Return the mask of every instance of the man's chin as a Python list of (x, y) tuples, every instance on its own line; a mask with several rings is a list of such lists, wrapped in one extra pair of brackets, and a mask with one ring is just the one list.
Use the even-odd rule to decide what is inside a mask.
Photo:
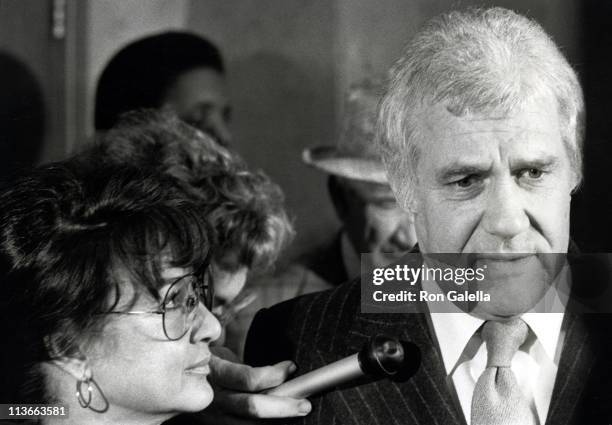
[(519, 316), (531, 310), (541, 302), (550, 287), (550, 282), (540, 277), (533, 280), (528, 276), (520, 276), (526, 280), (517, 279), (514, 275), (513, 279), (503, 281), (499, 280), (494, 284), (486, 284), (470, 285), (470, 292), (483, 294), (479, 297), (478, 303), (473, 303), (470, 307), (470, 312), (475, 315), (484, 316), (501, 320)]
[(486, 309), (477, 308), (470, 312), (470, 315), (474, 316), (486, 321), (496, 321), (503, 322), (511, 320), (514, 318), (518, 318), (520, 317), (529, 310), (529, 308), (523, 311), (515, 310), (510, 310), (502, 312), (496, 311), (489, 311)]

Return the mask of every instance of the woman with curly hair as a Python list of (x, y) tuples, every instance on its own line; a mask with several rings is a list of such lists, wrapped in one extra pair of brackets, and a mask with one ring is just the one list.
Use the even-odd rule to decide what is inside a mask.
[(171, 113), (146, 110), (125, 115), (122, 121), (107, 133), (93, 152), (92, 162), (101, 160), (151, 169), (177, 178), (183, 186), (201, 205), (201, 213), (215, 230), (216, 244), (212, 267), (216, 295), (214, 311), (224, 325), (231, 320), (238, 309), (248, 303), (250, 296), (246, 292), (237, 298), (245, 283), (248, 270), (263, 269), (272, 264), (293, 235), (293, 230), (283, 207), (283, 193), (264, 173), (251, 171), (237, 154), (221, 146), (203, 133), (184, 123)]
[(0, 269), (3, 348), (2, 352), (3, 390), (19, 389), (7, 401), (52, 404), (63, 410), (44, 414), (41, 423), (90, 424), (115, 423), (120, 424), (159, 423), (182, 412), (197, 412), (208, 406), (213, 398), (213, 391), (207, 380), (211, 355), (208, 345), (220, 335), (221, 326), (211, 312), (213, 289), (210, 280), (210, 258), (214, 243), (211, 230), (198, 206), (172, 178), (130, 167), (96, 164), (85, 167), (78, 161), (70, 160), (41, 167), (16, 180), (9, 189), (0, 192)]
[[(228, 393), (225, 381), (231, 381), (232, 400), (249, 400), (252, 394), (279, 384), (296, 368), (290, 361), (254, 370), (210, 354), (209, 345), (220, 337), (222, 328), (214, 314), (226, 319), (228, 304), (243, 285), (247, 269), (268, 266), (292, 233), (282, 206), (282, 192), (262, 174), (250, 172), (238, 158), (175, 117), (141, 112), (107, 134), (106, 141), (67, 161), (43, 167), (28, 174), (0, 194), (0, 278), (3, 345), (0, 356), (4, 387), (0, 387), (1, 402), (50, 403), (67, 407), (66, 424), (156, 424), (182, 413), (199, 412), (212, 401), (213, 391), (206, 378), (211, 372), (217, 386)], [(199, 423), (206, 414), (217, 424), (218, 415), (284, 416), (308, 414), (311, 406), (307, 401), (256, 394), (258, 404), (269, 410), (243, 412), (231, 402), (232, 410), (206, 409), (197, 419), (183, 415), (179, 423)], [(262, 376), (243, 389), (236, 376)], [(43, 418), (42, 424), (54, 424), (54, 418)], [(19, 387), (19, 394), (10, 390)]]

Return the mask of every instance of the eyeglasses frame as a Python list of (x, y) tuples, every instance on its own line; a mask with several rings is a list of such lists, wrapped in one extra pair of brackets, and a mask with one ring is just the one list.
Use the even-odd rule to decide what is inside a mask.
[[(179, 337), (173, 338), (169, 337), (166, 327), (166, 322), (165, 317), (167, 310), (165, 306), (167, 297), (173, 287), (184, 279), (194, 275), (196, 286), (192, 286), (198, 301), (202, 303), (212, 313), (214, 296), (214, 287), (212, 280), (208, 262), (206, 262), (194, 272), (183, 275), (174, 280), (168, 288), (161, 304), (157, 310), (109, 311), (102, 314), (144, 315), (142, 314), (162, 314), (162, 328), (167, 339), (171, 341), (175, 341), (180, 339), (189, 331), (190, 327), (185, 327), (184, 331)], [(197, 305), (187, 313), (187, 317), (194, 311)], [(180, 306), (175, 308), (181, 308)]]

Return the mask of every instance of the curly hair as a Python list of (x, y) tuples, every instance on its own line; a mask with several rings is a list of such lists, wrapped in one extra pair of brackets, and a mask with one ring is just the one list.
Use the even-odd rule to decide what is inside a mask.
[(120, 123), (105, 135), (94, 152), (99, 158), (116, 163), (124, 163), (155, 170), (176, 177), (195, 199), (199, 200), (202, 213), (215, 230), (216, 238), (214, 262), (225, 270), (234, 271), (243, 266), (264, 268), (272, 264), (293, 235), (293, 228), (283, 207), (284, 197), (279, 186), (274, 183), (261, 171), (251, 171), (237, 154), (219, 145), (203, 133), (182, 122), (171, 113), (148, 110), (141, 110), (125, 115)]
[[(8, 381), (11, 375), (21, 384), (20, 374), (29, 375), (26, 384), (33, 400), (47, 399), (40, 393), (44, 386), (36, 365), (55, 357), (74, 354), (81, 343), (93, 342), (109, 316), (95, 314), (114, 310), (123, 293), (133, 293), (135, 298), (144, 292), (159, 300), (158, 288), (164, 284), (160, 274), (167, 260), (172, 266), (194, 269), (205, 267), (209, 264), (212, 228), (200, 213), (200, 208), (173, 178), (133, 167), (94, 163), (85, 164), (80, 157), (59, 163), (43, 166), (17, 179), (6, 189), (0, 192), (0, 281), (3, 296), (0, 300), (1, 325), (7, 328), (2, 333), (9, 350), (3, 350), (2, 368)], [(124, 272), (133, 278), (129, 280), (137, 291), (125, 290)], [(10, 391), (18, 386), (9, 381), (4, 389)], [(14, 365), (24, 365), (23, 370), (13, 370)], [(54, 353), (49, 353), (49, 340), (54, 348)]]

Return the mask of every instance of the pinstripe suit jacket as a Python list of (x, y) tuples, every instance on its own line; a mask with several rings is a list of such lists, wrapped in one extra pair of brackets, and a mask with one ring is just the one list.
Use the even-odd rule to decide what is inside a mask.
[[(298, 375), (317, 368), (358, 351), (370, 336), (381, 333), (414, 342), (422, 350), (422, 364), (415, 376), (406, 383), (394, 383), (387, 380), (375, 382), (360, 382), (311, 398), (314, 410), (305, 418), (282, 420), (278, 423), (321, 424), (369, 424), (392, 425), (429, 424), (449, 425), (466, 423), (451, 382), (447, 377), (435, 338), (430, 332), (427, 313), (403, 314), (360, 314), (360, 283), (358, 279), (331, 290), (308, 295), (288, 301), (258, 313), (249, 332), (245, 354), (246, 362), (255, 365), (264, 365), (291, 358), (298, 364)], [(563, 322), (566, 334), (553, 394), (546, 424), (558, 425), (612, 424), (612, 321), (609, 315), (578, 316), (568, 311)]]

